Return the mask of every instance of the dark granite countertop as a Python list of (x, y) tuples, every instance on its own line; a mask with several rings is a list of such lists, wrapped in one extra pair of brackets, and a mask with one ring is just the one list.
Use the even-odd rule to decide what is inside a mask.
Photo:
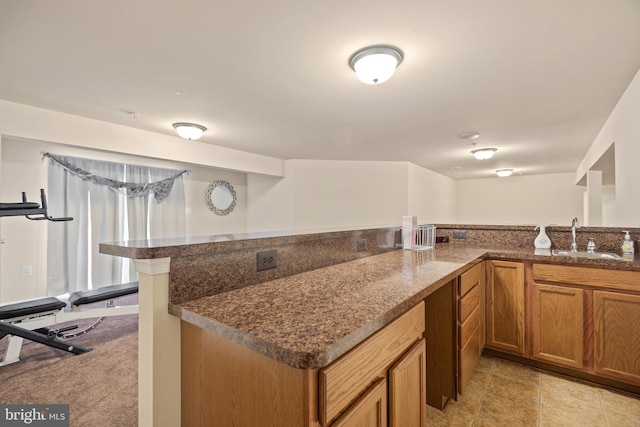
[(193, 324), (216, 333), (296, 368), (319, 368), (327, 365), (455, 277), (487, 251), (475, 248), (442, 249), (435, 251), (416, 251), (398, 250), (355, 260), (214, 295), (170, 306), (170, 312)]
[(553, 256), (549, 253), (539, 254), (534, 249), (510, 246), (478, 247), (453, 243), (436, 245), (436, 250), (419, 251), (397, 250), (262, 283), (170, 306), (170, 312), (188, 322), (218, 334), (296, 368), (309, 369), (324, 367), (345, 353), (471, 266), (482, 258), (522, 260), (625, 269), (640, 270), (640, 262)]

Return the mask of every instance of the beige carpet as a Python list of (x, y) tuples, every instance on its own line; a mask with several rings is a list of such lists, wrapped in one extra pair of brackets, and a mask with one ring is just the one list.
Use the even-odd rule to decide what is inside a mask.
[[(137, 425), (138, 400), (137, 396), (138, 316), (134, 315), (107, 317), (103, 323), (91, 332), (68, 341), (76, 345), (92, 348), (91, 352), (78, 356), (25, 340), (21, 354), (21, 362), (0, 367), (0, 404), (69, 404), (71, 426), (111, 426), (125, 427)], [(136, 296), (117, 300), (119, 305), (137, 303)], [(4, 356), (8, 338), (0, 339), (0, 355)], [(85, 325), (93, 322), (82, 320), (71, 324)]]

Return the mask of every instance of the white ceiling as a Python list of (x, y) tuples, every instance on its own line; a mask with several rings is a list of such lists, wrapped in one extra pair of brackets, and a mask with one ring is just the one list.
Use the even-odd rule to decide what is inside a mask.
[[(512, 168), (520, 175), (574, 172), (622, 93), (640, 67), (640, 0), (329, 0), (321, 1), (287, 0), (108, 0), (0, 0), (0, 98), (147, 130), (174, 135), (172, 122), (191, 121), (208, 127), (202, 142), (285, 159), (405, 160), (457, 179), (495, 176), (495, 169)], [(360, 83), (348, 65), (348, 57), (358, 49), (371, 44), (392, 44), (402, 49), (406, 57), (391, 80), (377, 87)], [(469, 130), (481, 133), (477, 147), (497, 147), (495, 158), (479, 162), (470, 155), (471, 145), (456, 136)]]

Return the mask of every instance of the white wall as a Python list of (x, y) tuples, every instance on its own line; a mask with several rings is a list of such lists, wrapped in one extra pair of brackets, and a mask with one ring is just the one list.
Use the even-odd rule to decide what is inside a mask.
[[(199, 141), (188, 141), (176, 136), (161, 134), (58, 112), (0, 100), (0, 136), (9, 136), (58, 143), (72, 146), (152, 158), (163, 159), (182, 163), (277, 176), (283, 176), (283, 160), (222, 147)], [(167, 122), (167, 129), (171, 129), (171, 124)]]
[(334, 161), (293, 160), (287, 162), (287, 171), (292, 170), (295, 229), (304, 229), (320, 227), (377, 226), (400, 224), (402, 216), (408, 213), (407, 162)]
[(345, 161), (290, 160), (285, 162), (286, 177), (276, 179), (250, 174), (248, 180), (248, 201), (249, 209), (247, 227), (251, 230), (269, 230), (333, 228), (401, 225), (402, 215), (417, 215), (420, 222), (450, 222), (454, 219), (455, 205), (455, 181), (436, 173), (406, 162)]
[(576, 172), (574, 179), (577, 183), (598, 160), (613, 143), (615, 143), (615, 197), (614, 222), (605, 223), (609, 225), (637, 227), (640, 223), (640, 191), (638, 191), (638, 169), (640, 165), (640, 70), (629, 85), (603, 127), (589, 149)]
[(578, 217), (582, 223), (583, 205), (583, 188), (575, 185), (573, 173), (529, 176), (513, 176), (506, 178), (492, 178), (458, 181), (456, 194), (457, 200), (457, 223), (470, 224), (503, 224), (507, 225), (524, 224), (546, 224), (570, 225), (572, 217)]
[(290, 162), (285, 162), (285, 178), (274, 177), (258, 174), (247, 174), (247, 232), (293, 230), (295, 225), (294, 216), (293, 189), (293, 172), (290, 167)]
[[(206, 235), (244, 232), (246, 228), (247, 196), (246, 174), (232, 171), (147, 158), (85, 149), (48, 142), (14, 138), (4, 136), (1, 143), (2, 153), (0, 180), (0, 192), (3, 196), (3, 202), (20, 201), (21, 192), (25, 191), (30, 201), (39, 202), (39, 188), (47, 189), (47, 161), (43, 162), (41, 153), (46, 152), (125, 163), (176, 169), (187, 169), (191, 171), (185, 181), (186, 187), (185, 191), (187, 212), (186, 219), (186, 230), (188, 235)], [(5, 302), (38, 297), (46, 295), (47, 272), (46, 267), (47, 227), (54, 227), (60, 225), (46, 221), (30, 221), (23, 217), (2, 217), (2, 255), (0, 259), (0, 302)], [(235, 210), (228, 216), (218, 216), (209, 211), (205, 203), (204, 194), (209, 183), (219, 179), (226, 180), (232, 184), (237, 194), (237, 202)], [(22, 268), (26, 266), (31, 266), (33, 274), (29, 276), (22, 276)], [(48, 199), (49, 206), (53, 207), (57, 201)]]
[(413, 164), (409, 164), (409, 175), (408, 180), (409, 196), (408, 210), (407, 212), (418, 217), (419, 223), (450, 223), (454, 221), (456, 217), (456, 181), (452, 179), (429, 170)]

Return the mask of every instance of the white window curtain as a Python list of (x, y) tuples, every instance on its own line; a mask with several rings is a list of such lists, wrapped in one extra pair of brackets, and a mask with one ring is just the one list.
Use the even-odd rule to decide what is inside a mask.
[(185, 176), (189, 172), (56, 155), (46, 154), (49, 158), (48, 179), (48, 198), (51, 202), (51, 215), (70, 216), (75, 219), (69, 222), (50, 224), (48, 228), (48, 294), (52, 296), (137, 280), (129, 259), (99, 253), (99, 243), (116, 241), (185, 236)]

